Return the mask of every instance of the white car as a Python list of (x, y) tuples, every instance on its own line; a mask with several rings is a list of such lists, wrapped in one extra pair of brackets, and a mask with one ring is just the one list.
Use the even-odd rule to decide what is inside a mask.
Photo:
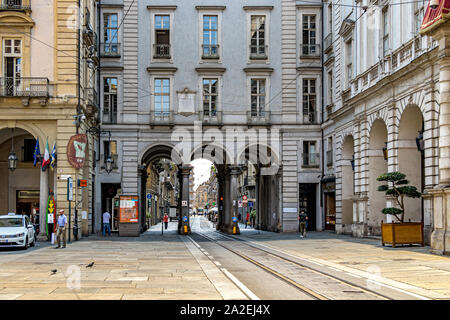
[(0, 215), (0, 247), (21, 247), (25, 249), (30, 246), (34, 246), (36, 242), (35, 230), (28, 217), (24, 215), (18, 215), (14, 213), (8, 213), (8, 215)]

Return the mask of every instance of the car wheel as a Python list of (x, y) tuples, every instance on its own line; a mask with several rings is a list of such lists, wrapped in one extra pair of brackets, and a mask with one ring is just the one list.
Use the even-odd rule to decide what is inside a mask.
[(23, 249), (25, 250), (29, 247), (28, 240), (28, 235), (25, 240), (25, 245), (24, 243)]
[(34, 247), (36, 243), (36, 235), (34, 235), (33, 240), (33, 242), (29, 245), (32, 247)]

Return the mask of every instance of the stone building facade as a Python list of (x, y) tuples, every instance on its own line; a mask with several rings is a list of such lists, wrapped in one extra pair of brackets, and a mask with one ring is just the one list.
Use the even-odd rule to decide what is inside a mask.
[[(95, 68), (96, 59), (95, 18), (95, 0), (73, 1), (50, 0), (46, 1), (23, 0), (14, 2), (4, 1), (1, 6), (0, 13), (1, 24), (0, 28), (2, 52), (0, 100), (1, 170), (0, 175), (1, 183), (1, 215), (10, 211), (33, 216), (39, 216), (41, 235), (45, 233), (45, 218), (49, 193), (53, 191), (56, 203), (56, 209), (64, 209), (68, 216), (69, 204), (67, 200), (67, 175), (75, 180), (74, 197), (71, 208), (71, 226), (78, 225), (78, 237), (89, 232), (92, 227), (91, 216), (94, 198), (93, 187), (95, 143), (93, 137), (89, 135), (84, 168), (74, 169), (67, 160), (66, 150), (70, 137), (78, 133), (84, 133), (96, 123), (98, 107), (95, 92), (96, 85)], [(36, 139), (40, 141), (40, 158), (44, 155), (47, 140), (50, 154), (55, 144), (57, 159), (54, 171), (48, 169), (44, 171), (33, 165)], [(15, 170), (8, 169), (7, 160), (10, 153), (16, 154), (17, 162)], [(76, 179), (87, 179), (89, 185), (85, 188), (77, 188)], [(77, 211), (77, 223), (75, 223), (75, 208)]]

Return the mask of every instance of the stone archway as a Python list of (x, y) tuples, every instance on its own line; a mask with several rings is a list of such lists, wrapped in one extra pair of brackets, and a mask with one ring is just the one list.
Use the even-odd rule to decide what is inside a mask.
[[(421, 110), (415, 105), (408, 105), (403, 112), (399, 123), (398, 144), (398, 163), (399, 171), (405, 173), (410, 185), (416, 186), (419, 191), (423, 190), (424, 180), (423, 164), (424, 165), (423, 153), (418, 150), (416, 142), (416, 138), (419, 133), (423, 131), (423, 126), (424, 122)], [(407, 198), (405, 199), (406, 219), (411, 219), (411, 221), (420, 222), (423, 218), (423, 213), (422, 198), (413, 199)]]
[(368, 155), (369, 159), (368, 164), (369, 203), (367, 216), (365, 220), (365, 229), (364, 233), (368, 235), (377, 235), (381, 234), (381, 221), (387, 218), (380, 212), (386, 205), (385, 194), (376, 190), (381, 183), (376, 180), (378, 176), (388, 171), (388, 164), (385, 158), (388, 154), (382, 149), (387, 147), (388, 131), (384, 121), (380, 119), (376, 119), (373, 123), (370, 131)]

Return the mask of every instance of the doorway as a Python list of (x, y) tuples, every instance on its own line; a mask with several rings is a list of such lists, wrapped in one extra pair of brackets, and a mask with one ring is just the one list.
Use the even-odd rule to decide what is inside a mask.
[(299, 211), (303, 209), (306, 211), (308, 217), (307, 230), (310, 231), (316, 231), (316, 184), (305, 183), (303, 184), (299, 184)]

